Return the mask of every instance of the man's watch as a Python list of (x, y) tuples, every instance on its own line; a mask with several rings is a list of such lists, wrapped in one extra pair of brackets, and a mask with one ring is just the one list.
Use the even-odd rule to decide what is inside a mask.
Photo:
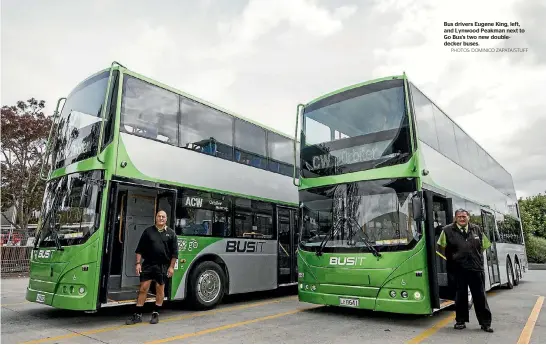
[(138, 262), (134, 265), (140, 265), (142, 263)]

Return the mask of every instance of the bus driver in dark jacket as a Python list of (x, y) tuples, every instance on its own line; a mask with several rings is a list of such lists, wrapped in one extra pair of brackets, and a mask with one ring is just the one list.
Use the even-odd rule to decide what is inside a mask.
[(483, 251), (490, 247), (491, 243), (478, 225), (469, 223), (469, 212), (463, 209), (458, 209), (455, 213), (455, 222), (444, 227), (438, 241), (438, 245), (445, 248), (446, 258), (454, 274), (457, 286), (456, 291), (456, 320), (455, 329), (462, 329), (466, 328), (465, 322), (469, 322), (468, 295), (468, 289), (469, 287), (474, 301), (475, 312), (482, 329), (487, 332), (493, 332), (491, 326), (492, 316), (487, 301), (485, 291), (485, 277), (484, 268)]

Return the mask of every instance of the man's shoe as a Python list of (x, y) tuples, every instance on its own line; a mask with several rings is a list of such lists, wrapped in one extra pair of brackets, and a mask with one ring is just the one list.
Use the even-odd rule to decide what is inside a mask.
[(126, 325), (131, 325), (142, 322), (142, 315), (140, 314), (135, 313), (126, 321)]
[(482, 324), (481, 329), (486, 332), (492, 333), (495, 331), (489, 326), (483, 326)]
[(150, 322), (152, 324), (157, 324), (159, 321), (159, 316), (158, 312), (153, 312), (152, 315)]
[(456, 329), (461, 330), (466, 328), (466, 327), (465, 323), (457, 323), (454, 325), (454, 329)]

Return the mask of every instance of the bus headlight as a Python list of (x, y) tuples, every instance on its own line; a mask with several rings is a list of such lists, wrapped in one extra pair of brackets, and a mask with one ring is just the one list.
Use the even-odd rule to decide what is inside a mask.
[(396, 291), (392, 290), (389, 292), (390, 297), (395, 298), (396, 296)]
[(417, 300), (421, 299), (421, 293), (417, 291), (415, 292), (414, 293), (414, 298)]
[(403, 298), (407, 298), (408, 296), (408, 295), (407, 291), (402, 291), (401, 294), (402, 299)]
[(85, 290), (85, 288), (84, 287), (80, 287), (79, 289), (79, 293), (82, 294), (84, 294)]

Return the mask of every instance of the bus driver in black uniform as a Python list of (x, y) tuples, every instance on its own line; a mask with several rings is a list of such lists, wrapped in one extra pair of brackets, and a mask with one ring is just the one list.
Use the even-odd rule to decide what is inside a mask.
[(469, 322), (468, 295), (468, 289), (469, 287), (474, 301), (475, 312), (482, 329), (487, 332), (493, 332), (491, 326), (492, 316), (487, 302), (485, 290), (485, 277), (484, 268), (483, 251), (490, 247), (491, 243), (479, 226), (469, 222), (469, 213), (463, 209), (458, 209), (455, 213), (455, 222), (444, 227), (437, 243), (441, 247), (445, 248), (446, 257), (449, 265), (454, 274), (456, 282), (456, 298), (455, 302), (456, 310), (456, 320), (455, 329), (462, 329), (466, 328), (465, 322)]
[(140, 277), (140, 287), (135, 312), (126, 323), (128, 325), (142, 322), (142, 310), (152, 281), (156, 282), (156, 301), (150, 323), (155, 324), (159, 322), (159, 311), (163, 303), (165, 284), (174, 273), (174, 266), (178, 257), (178, 247), (176, 233), (171, 229), (166, 226), (167, 216), (165, 211), (161, 210), (156, 213), (155, 225), (147, 228), (142, 234), (136, 250), (136, 272)]

